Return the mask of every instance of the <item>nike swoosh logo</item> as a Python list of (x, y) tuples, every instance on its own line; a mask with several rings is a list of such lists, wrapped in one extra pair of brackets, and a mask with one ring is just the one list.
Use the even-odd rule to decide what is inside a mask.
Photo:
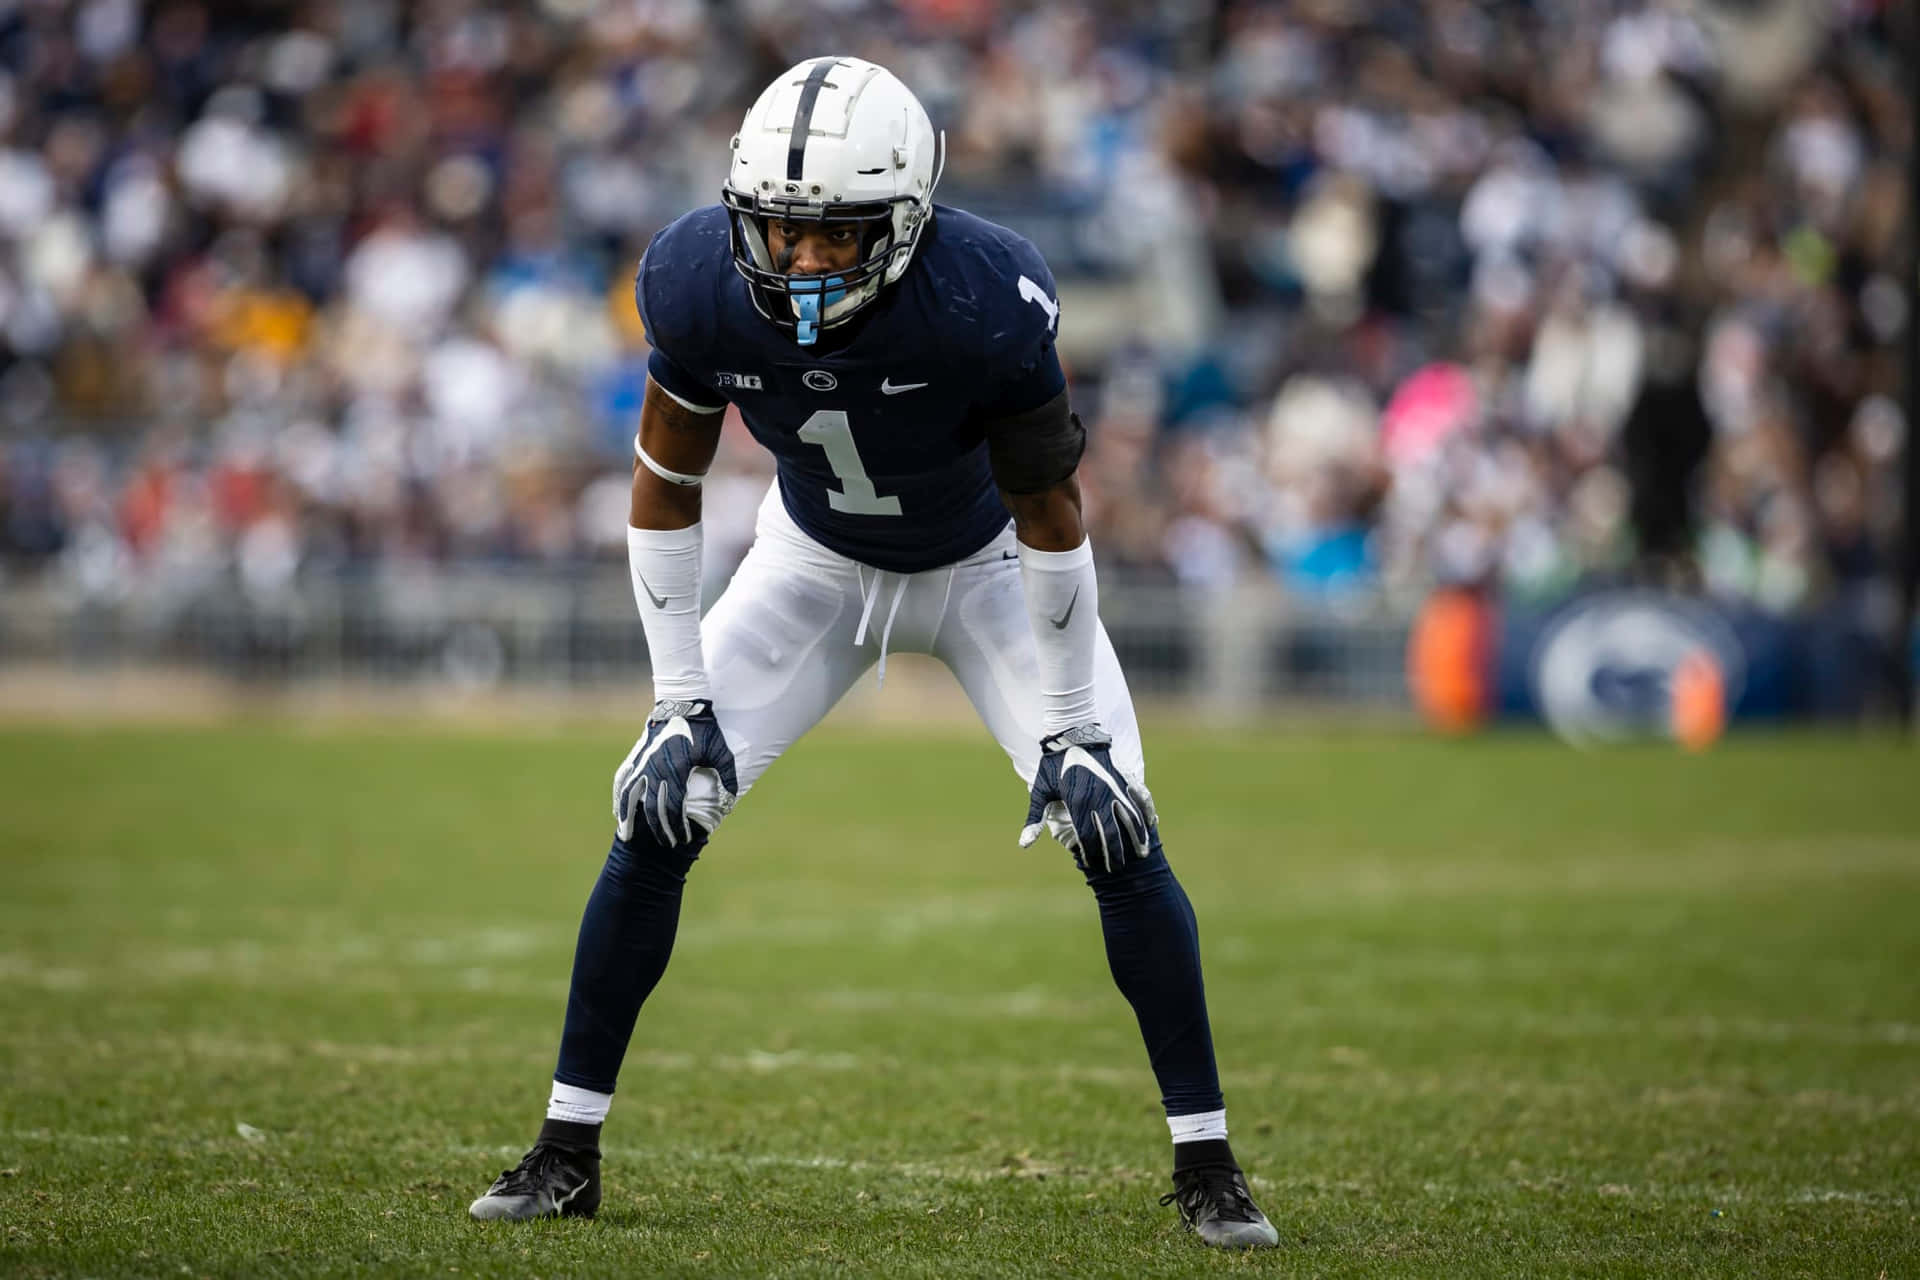
[(576, 1196), (588, 1186), (591, 1180), (584, 1180), (565, 1195), (557, 1197), (554, 1201), (554, 1208), (557, 1213)]
[(1050, 619), (1051, 625), (1058, 630), (1064, 630), (1070, 619), (1077, 603), (1078, 588), (1076, 587), (1067, 607), (1061, 616), (1055, 619)]
[(884, 395), (893, 395), (929, 386), (928, 382), (923, 382), (908, 384), (891, 384), (890, 380), (884, 378), (880, 390)]
[(1130, 812), (1137, 813), (1137, 807), (1133, 802), (1126, 786), (1098, 764), (1084, 748), (1073, 746), (1064, 755), (1060, 775), (1063, 786), (1067, 774), (1077, 768), (1092, 774), (1114, 797), (1116, 805), (1125, 805)]
[(664, 608), (669, 598), (655, 593), (643, 576), (636, 573), (635, 576), (656, 608)]
[(693, 739), (690, 728), (684, 717), (674, 716), (666, 722), (636, 762), (633, 776), (637, 777), (644, 773), (652, 757), (669, 742), (675, 739), (684, 739), (691, 743)]

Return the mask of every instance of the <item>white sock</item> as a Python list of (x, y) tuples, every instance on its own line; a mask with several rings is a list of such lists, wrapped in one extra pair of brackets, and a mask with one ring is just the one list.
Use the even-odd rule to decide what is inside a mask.
[(545, 1118), (577, 1123), (598, 1124), (605, 1122), (613, 1096), (566, 1084), (555, 1080)]
[(1218, 1111), (1178, 1116), (1168, 1116), (1167, 1121), (1174, 1144), (1208, 1140), (1225, 1140), (1228, 1135), (1226, 1123), (1226, 1113), (1224, 1109)]

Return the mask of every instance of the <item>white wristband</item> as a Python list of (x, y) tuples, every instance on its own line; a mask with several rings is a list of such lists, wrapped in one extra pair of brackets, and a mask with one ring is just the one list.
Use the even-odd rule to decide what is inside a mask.
[(646, 636), (652, 669), (655, 700), (711, 697), (711, 690), (704, 662), (700, 630), (702, 525), (698, 522), (678, 530), (646, 530), (628, 527), (627, 536), (633, 592)]

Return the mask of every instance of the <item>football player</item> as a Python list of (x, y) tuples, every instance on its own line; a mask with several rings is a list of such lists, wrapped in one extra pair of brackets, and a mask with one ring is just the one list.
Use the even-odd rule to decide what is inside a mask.
[[(1194, 913), (1163, 852), (1130, 693), (1098, 613), (1097, 584), (1075, 477), (1084, 439), (1054, 346), (1061, 311), (1047, 265), (1018, 234), (932, 200), (944, 147), (917, 98), (885, 68), (851, 57), (816, 57), (777, 77), (746, 114), (718, 204), (687, 214), (654, 237), (637, 272), (636, 301), (653, 349), (635, 449), (629, 539), (632, 584), (651, 656), (656, 705), (613, 781), (614, 841), (581, 923), (548, 1118), (530, 1152), (470, 1206), (476, 1220), (592, 1215), (601, 1200), (598, 1140), (639, 1009), (669, 963), (686, 874), (735, 801), (873, 665), (895, 650), (932, 654), (950, 668), (1030, 792), (1021, 846), (1048, 831), (1071, 852), (1097, 900), (1111, 973), (1137, 1017), (1174, 1140), (1171, 1202), (1208, 1245), (1250, 1248), (1278, 1243), (1231, 1152), (1205, 1003)], [(759, 512), (755, 543), (717, 604), (701, 619), (701, 489), (729, 403), (777, 462), (778, 480)]]

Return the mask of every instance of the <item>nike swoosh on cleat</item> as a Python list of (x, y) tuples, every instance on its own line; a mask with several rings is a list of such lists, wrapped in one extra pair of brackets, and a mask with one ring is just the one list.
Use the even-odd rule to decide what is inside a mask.
[(891, 384), (890, 379), (884, 379), (880, 389), (883, 395), (893, 395), (929, 386), (929, 382), (923, 382), (908, 384)]
[(1077, 602), (1078, 588), (1076, 587), (1067, 607), (1061, 616), (1055, 619), (1050, 619), (1051, 625), (1058, 630), (1064, 630), (1068, 624)]
[(566, 1194), (554, 1199), (554, 1208), (557, 1213), (569, 1202), (589, 1185), (591, 1179), (587, 1179)]
[(635, 576), (656, 608), (665, 608), (669, 598), (655, 593), (642, 575), (636, 573)]

